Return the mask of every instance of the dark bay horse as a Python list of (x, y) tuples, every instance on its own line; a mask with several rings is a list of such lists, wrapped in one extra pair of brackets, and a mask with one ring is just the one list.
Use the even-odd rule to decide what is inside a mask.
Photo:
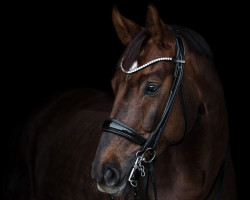
[[(186, 28), (167, 26), (160, 18), (155, 8), (149, 5), (146, 20), (146, 28), (140, 26), (121, 15), (115, 7), (113, 11), (113, 22), (118, 36), (122, 42), (127, 47), (118, 64), (117, 70), (112, 80), (112, 86), (115, 97), (114, 104), (110, 115), (103, 127), (103, 131), (92, 167), (92, 178), (96, 180), (98, 189), (104, 193), (110, 194), (112, 198), (121, 198), (132, 199), (131, 187), (135, 187), (135, 199), (139, 198), (137, 193), (143, 188), (142, 184), (138, 186), (138, 176), (145, 177), (145, 167), (150, 168), (152, 184), (146, 194), (149, 199), (178, 199), (182, 200), (225, 199), (237, 199), (234, 172), (228, 144), (228, 129), (227, 114), (222, 86), (219, 79), (212, 61), (212, 54), (207, 44), (199, 34)], [(185, 62), (182, 83), (182, 88), (178, 90), (172, 90), (172, 85), (177, 84), (176, 71), (183, 66)], [(156, 151), (155, 171), (152, 165), (142, 164), (142, 160), (153, 159)], [(173, 92), (177, 91), (175, 100), (173, 100), (172, 110), (169, 112), (169, 99), (173, 98)], [(163, 110), (169, 113), (169, 118), (161, 123)], [(151, 150), (151, 158), (146, 159), (143, 154)], [(181, 47), (182, 41), (179, 37), (183, 38), (185, 47)], [(148, 151), (145, 147), (151, 147)]]
[[(43, 107), (40, 112), (32, 116), (25, 129), (22, 140), (23, 167), (25, 172), (21, 178), (7, 187), (8, 199), (55, 200), (110, 199), (109, 193), (116, 199), (133, 199), (132, 187), (128, 181), (128, 177), (135, 163), (136, 153), (140, 150), (141, 146), (119, 135), (108, 132), (101, 133), (103, 122), (108, 118), (114, 118), (127, 125), (141, 134), (140, 140), (147, 140), (160, 119), (169, 96), (175, 73), (175, 63), (165, 59), (157, 61), (146, 66), (144, 64), (159, 58), (176, 58), (176, 41), (170, 28), (163, 23), (154, 7), (149, 5), (146, 21), (146, 27), (142, 27), (121, 15), (115, 7), (113, 11), (113, 23), (118, 35), (122, 42), (127, 47), (118, 64), (112, 83), (115, 98), (103, 92), (92, 90), (80, 89), (67, 92), (59, 96)], [(230, 152), (227, 146), (229, 137), (228, 130), (227, 114), (222, 86), (215, 69), (212, 59), (212, 54), (207, 44), (199, 34), (186, 28), (173, 27), (178, 30), (184, 41), (185, 51), (185, 64), (182, 81), (183, 90), (178, 90), (167, 122), (162, 130), (162, 134), (156, 149), (156, 158), (154, 166), (158, 199), (200, 200), (207, 199), (215, 199), (220, 192), (219, 200), (237, 199), (234, 172)], [(150, 181), (146, 199), (154, 199), (154, 189)], [(127, 71), (136, 70), (139, 66), (146, 67), (128, 75)], [(215, 182), (222, 165), (224, 176), (219, 176)], [(171, 146), (182, 140), (186, 130), (187, 135), (179, 145)], [(140, 181), (139, 191), (141, 194), (143, 181)], [(186, 99), (183, 107), (183, 95)], [(142, 162), (147, 170), (148, 166)]]

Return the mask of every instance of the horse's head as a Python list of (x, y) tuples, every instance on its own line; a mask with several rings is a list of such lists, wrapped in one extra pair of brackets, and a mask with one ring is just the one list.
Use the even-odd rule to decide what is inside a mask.
[[(131, 74), (126, 73), (155, 59), (163, 57), (168, 57), (175, 58), (176, 54), (176, 43), (175, 38), (171, 30), (160, 18), (154, 7), (149, 5), (146, 20), (146, 27), (141, 27), (130, 20), (120, 15), (116, 8), (114, 8), (112, 17), (115, 29), (122, 43), (126, 45), (126, 49), (120, 60), (115, 74), (112, 80), (112, 86), (115, 97), (113, 108), (109, 118), (115, 118), (138, 132), (143, 137), (147, 139), (155, 128), (161, 118), (164, 109), (169, 96), (171, 87), (174, 79), (175, 63), (162, 61), (154, 63), (150, 66)], [(92, 177), (97, 181), (98, 189), (103, 192), (118, 196), (122, 195), (128, 187), (128, 177), (135, 160), (135, 154), (140, 149), (139, 145), (126, 138), (120, 136), (109, 132), (103, 132), (100, 141), (92, 167)], [(182, 139), (185, 131), (185, 117), (181, 93), (178, 92), (174, 102), (172, 110), (157, 147), (157, 155), (161, 154), (166, 147), (176, 143)], [(188, 52), (186, 51), (185, 77), (183, 79), (184, 90), (186, 95), (186, 102), (188, 105), (189, 122), (192, 123), (195, 119), (199, 98), (193, 86), (184, 85), (190, 77), (186, 74), (191, 74), (192, 70), (186, 70), (190, 64)]]

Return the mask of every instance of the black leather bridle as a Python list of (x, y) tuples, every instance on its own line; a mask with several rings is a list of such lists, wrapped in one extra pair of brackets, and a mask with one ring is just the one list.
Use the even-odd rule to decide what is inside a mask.
[[(174, 78), (169, 95), (164, 109), (161, 117), (158, 123), (147, 139), (143, 137), (136, 131), (132, 128), (120, 121), (116, 119), (112, 118), (107, 119), (104, 123), (102, 129), (103, 132), (109, 132), (126, 138), (132, 141), (141, 146), (140, 150), (136, 154), (136, 158), (135, 163), (131, 170), (130, 175), (128, 180), (134, 188), (134, 196), (136, 200), (139, 200), (138, 193), (138, 181), (140, 177), (145, 177), (143, 189), (142, 199), (145, 199), (147, 194), (148, 182), (150, 176), (151, 180), (154, 190), (154, 194), (155, 200), (157, 200), (157, 194), (155, 178), (154, 169), (154, 164), (156, 153), (156, 148), (168, 120), (176, 97), (179, 90), (180, 90), (184, 109), (185, 125), (185, 130), (183, 136), (181, 140), (175, 144), (171, 146), (180, 144), (185, 138), (187, 134), (188, 124), (188, 119), (186, 106), (184, 94), (182, 85), (182, 81), (184, 69), (185, 48), (183, 40), (178, 30), (174, 29), (172, 26), (168, 26), (172, 32), (176, 42), (176, 54), (175, 59), (169, 61), (176, 63), (175, 68), (174, 74)], [(145, 169), (144, 165), (141, 164), (141, 162), (148, 164), (148, 167)], [(147, 159), (145, 158), (147, 153)], [(110, 198), (113, 199), (113, 197)]]

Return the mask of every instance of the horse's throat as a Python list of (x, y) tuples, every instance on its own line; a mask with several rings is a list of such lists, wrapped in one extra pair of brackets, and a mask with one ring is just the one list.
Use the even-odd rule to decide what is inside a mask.
[[(165, 194), (167, 199), (175, 199), (176, 197), (188, 199), (189, 196), (191, 199), (195, 197), (199, 198), (210, 189), (211, 184), (216, 176), (224, 154), (224, 149), (219, 149), (220, 153), (216, 152), (213, 148), (218, 146), (217, 140), (214, 135), (215, 133), (211, 133), (211, 128), (208, 128), (210, 119), (209, 121), (205, 115), (199, 115), (191, 131), (183, 143), (174, 147), (168, 147), (157, 159), (155, 165), (156, 171), (157, 189), (160, 197), (160, 193)], [(223, 136), (226, 137), (226, 132)]]

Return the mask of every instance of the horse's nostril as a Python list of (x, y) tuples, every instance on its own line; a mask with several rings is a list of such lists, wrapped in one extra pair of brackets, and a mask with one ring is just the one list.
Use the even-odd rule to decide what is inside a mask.
[(106, 185), (111, 187), (115, 185), (119, 182), (119, 173), (117, 169), (113, 167), (109, 167), (104, 170), (103, 178), (104, 176), (104, 181)]

